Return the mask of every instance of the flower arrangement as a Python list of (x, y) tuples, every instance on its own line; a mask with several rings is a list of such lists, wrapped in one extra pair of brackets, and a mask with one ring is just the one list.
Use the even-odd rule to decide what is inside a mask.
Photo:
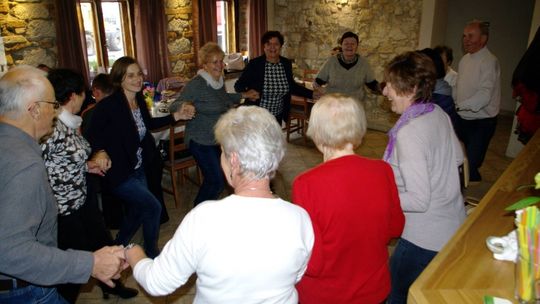
[(153, 106), (153, 102), (155, 91), (155, 87), (150, 84), (146, 84), (144, 88), (143, 87), (143, 92), (142, 92), (147, 106), (149, 110), (151, 110)]
[[(522, 209), (540, 202), (540, 197), (538, 196), (530, 196), (522, 199), (516, 202), (510, 206), (506, 208), (506, 210), (511, 211)], [(540, 172), (538, 172), (535, 176), (534, 178), (535, 184), (523, 185), (517, 188), (516, 190), (521, 190), (525, 189), (530, 188), (540, 189)]]

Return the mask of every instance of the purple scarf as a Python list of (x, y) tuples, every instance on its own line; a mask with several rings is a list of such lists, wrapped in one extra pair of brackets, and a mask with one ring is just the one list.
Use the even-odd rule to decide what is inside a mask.
[(388, 133), (389, 141), (384, 154), (383, 158), (387, 163), (391, 157), (397, 137), (397, 132), (411, 120), (417, 117), (430, 112), (434, 111), (434, 104), (430, 102), (425, 103), (415, 103), (410, 106), (404, 111), (399, 119), (394, 126)]

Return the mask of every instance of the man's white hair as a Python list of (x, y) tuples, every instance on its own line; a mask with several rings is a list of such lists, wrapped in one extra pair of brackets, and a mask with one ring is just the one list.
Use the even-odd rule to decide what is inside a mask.
[(44, 81), (46, 81), (46, 72), (31, 66), (25, 65), (21, 65), (11, 69), (0, 78), (0, 116), (5, 116), (14, 119), (18, 119), (26, 110), (28, 104), (32, 102), (32, 99), (37, 99), (44, 93)]

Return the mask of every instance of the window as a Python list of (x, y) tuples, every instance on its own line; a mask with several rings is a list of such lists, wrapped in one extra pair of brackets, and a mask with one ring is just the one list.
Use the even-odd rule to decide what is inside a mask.
[(236, 28), (236, 19), (237, 13), (234, 8), (238, 5), (236, 0), (217, 0), (216, 3), (217, 31), (217, 42), (219, 46), (223, 49), (225, 53), (233, 53), (237, 51), (237, 47), (236, 38), (238, 30)]
[(109, 72), (111, 67), (115, 60), (123, 56), (134, 56), (133, 45), (132, 47), (131, 23), (128, 4), (127, 0), (108, 1), (110, 0), (81, 0), (80, 7), (80, 22), (82, 22), (85, 36), (88, 63), (91, 79), (98, 73)]

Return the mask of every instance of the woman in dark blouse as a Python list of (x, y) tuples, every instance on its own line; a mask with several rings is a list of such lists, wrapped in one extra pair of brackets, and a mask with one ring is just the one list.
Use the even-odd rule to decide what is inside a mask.
[(155, 118), (151, 117), (142, 94), (143, 76), (141, 68), (134, 58), (128, 57), (120, 57), (113, 65), (110, 76), (115, 92), (96, 105), (88, 133), (88, 139), (94, 152), (102, 152), (107, 154), (112, 162), (112, 166), (105, 176), (106, 184), (114, 195), (126, 202), (127, 211), (116, 238), (117, 243), (126, 246), (142, 224), (143, 228), (144, 247), (147, 255), (154, 258), (160, 253), (157, 244), (158, 240), (161, 208), (161, 203), (149, 189), (146, 175), (151, 171), (151, 163), (158, 152), (150, 130), (166, 126), (180, 119), (190, 119), (194, 113), (193, 107), (188, 105), (182, 107), (179, 111), (164, 117)]
[(292, 64), (290, 60), (284, 57), (280, 56), (281, 48), (284, 43), (284, 38), (280, 32), (276, 31), (269, 31), (264, 34), (261, 40), (264, 50), (264, 55), (251, 60), (235, 85), (236, 92), (246, 92), (252, 89), (260, 93), (260, 99), (253, 101), (247, 101), (243, 104), (250, 105), (257, 105), (266, 109), (275, 116), (279, 123), (280, 123), (288, 117), (291, 94), (297, 95), (308, 98), (313, 98), (313, 92), (298, 84), (294, 81), (292, 71)]

